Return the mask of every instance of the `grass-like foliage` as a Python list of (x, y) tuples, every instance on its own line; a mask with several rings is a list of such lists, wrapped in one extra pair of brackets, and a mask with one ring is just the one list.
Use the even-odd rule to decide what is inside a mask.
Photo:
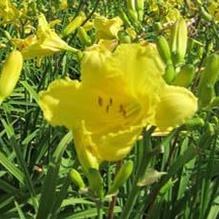
[[(219, 215), (219, 116), (219, 5), (218, 1), (142, 0), (48, 0), (0, 0), (0, 97), (0, 219), (82, 219), (86, 218), (155, 219), (217, 219)], [(113, 93), (105, 110), (110, 116), (108, 120), (97, 111), (104, 106), (107, 92)], [(119, 112), (127, 120), (126, 124), (120, 117), (109, 114), (114, 105), (118, 106)], [(110, 68), (100, 67), (105, 65), (112, 67), (110, 63), (116, 68), (116, 73), (122, 70), (123, 76), (115, 79)], [(93, 98), (93, 86), (96, 90), (98, 109), (94, 110), (89, 98)], [(78, 92), (78, 96), (74, 93), (76, 89), (72, 84), (77, 80), (86, 94)], [(123, 104), (116, 103), (117, 99), (131, 105), (131, 110)], [(144, 48), (145, 58), (140, 56), (139, 48)], [(64, 92), (65, 87), (64, 83), (69, 83), (69, 93)], [(151, 111), (150, 118), (145, 112), (148, 106)], [(110, 75), (110, 79), (104, 79), (105, 71)], [(118, 136), (126, 130), (122, 141)], [(163, 87), (174, 89), (167, 92)], [(52, 82), (59, 79), (55, 85), (51, 86)], [(129, 83), (133, 87), (125, 90)], [(141, 88), (141, 98), (137, 99)], [(109, 60), (104, 56), (109, 53)], [(147, 91), (147, 95), (143, 90), (142, 85)], [(108, 137), (108, 141), (102, 140)]]

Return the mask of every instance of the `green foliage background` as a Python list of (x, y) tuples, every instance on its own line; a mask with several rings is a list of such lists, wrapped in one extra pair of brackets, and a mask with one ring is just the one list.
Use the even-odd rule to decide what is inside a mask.
[[(51, 127), (44, 119), (38, 105), (38, 92), (47, 87), (49, 83), (55, 79), (67, 76), (74, 79), (80, 77), (80, 69), (79, 62), (72, 54), (60, 53), (44, 59), (39, 67), (35, 61), (26, 61), (20, 80), (12, 96), (0, 105), (0, 218), (5, 219), (19, 218), (24, 219), (34, 218), (41, 219), (54, 218), (65, 219), (93, 218), (97, 217), (96, 200), (89, 192), (79, 192), (78, 188), (72, 183), (69, 177), (69, 173), (72, 168), (78, 169), (87, 184), (76, 155), (71, 134), (62, 127)], [(131, 176), (113, 200), (108, 199), (104, 200), (102, 208), (105, 218), (113, 218), (126, 218), (120, 214), (134, 204), (130, 218), (149, 218), (156, 219), (160, 218), (201, 219), (216, 219), (219, 211), (219, 179), (218, 175), (219, 163), (218, 113), (218, 107), (201, 109), (195, 116), (204, 120), (204, 124), (200, 126), (183, 125), (165, 137), (149, 137), (145, 132), (143, 140), (138, 141), (128, 158), (134, 161), (134, 170)], [(189, 36), (197, 41), (194, 45), (189, 48), (185, 62), (193, 65), (200, 70), (204, 65), (205, 58), (211, 53), (218, 50), (219, 42), (218, 33), (219, 29), (217, 23), (206, 20), (200, 10), (191, 13), (186, 2), (180, 9), (182, 13), (188, 17), (193, 18), (194, 22), (190, 27)], [(75, 16), (83, 10), (89, 19), (96, 12), (108, 17), (119, 15), (122, 9), (126, 14), (127, 8), (124, 1), (93, 1), (69, 1), (69, 8), (65, 10), (57, 10), (58, 1), (35, 0), (36, 9), (44, 13), (49, 21), (58, 18), (62, 20), (61, 24), (56, 26), (57, 33), (61, 33), (63, 27), (67, 25), (69, 16)], [(158, 34), (155, 22), (159, 22), (165, 14), (154, 14), (148, 10), (148, 4), (145, 4), (145, 20), (138, 26), (134, 26), (139, 37), (153, 42)], [(146, 166), (168, 173), (156, 182), (150, 185), (142, 187), (135, 187), (136, 176), (142, 163)], [(11, 36), (25, 38), (25, 34), (22, 25), (17, 27), (11, 24), (7, 25), (0, 23), (0, 41), (8, 46), (0, 51), (0, 60), (4, 60), (10, 49), (10, 41), (5, 34), (6, 29)], [(104, 163), (100, 171), (104, 181), (104, 191), (108, 189), (116, 172), (124, 161), (116, 163)], [(75, 32), (64, 39), (72, 46), (83, 50), (85, 46), (79, 41)], [(32, 21), (35, 25), (37, 20), (33, 10)], [(90, 37), (94, 41), (94, 34), (91, 30)], [(150, 16), (154, 22), (147, 22)], [(196, 92), (196, 86), (194, 82), (193, 91)], [(18, 7), (20, 7), (20, 1), (17, 1)], [(136, 203), (131, 202), (136, 198)]]

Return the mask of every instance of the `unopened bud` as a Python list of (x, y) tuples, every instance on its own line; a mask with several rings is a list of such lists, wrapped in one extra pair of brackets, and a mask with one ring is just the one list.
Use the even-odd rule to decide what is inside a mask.
[(79, 27), (78, 30), (77, 35), (82, 44), (84, 44), (86, 46), (90, 46), (91, 44), (91, 40), (85, 29), (83, 27)]
[(78, 27), (80, 27), (83, 22), (84, 22), (86, 18), (85, 14), (81, 12), (78, 16), (73, 19), (73, 21), (72, 21), (64, 28), (63, 32), (63, 36), (66, 36), (70, 34), (75, 31)]
[(85, 185), (83, 180), (80, 174), (77, 170), (73, 169), (72, 169), (69, 174), (69, 176), (72, 182), (80, 189), (86, 188), (85, 187)]
[(192, 128), (193, 129), (194, 128), (203, 127), (205, 123), (203, 119), (198, 117), (197, 118), (193, 118), (186, 121), (185, 126), (188, 128)]
[(138, 15), (139, 21), (143, 21), (144, 11), (144, 0), (136, 0), (136, 7)]
[(169, 45), (165, 37), (161, 36), (159, 36), (156, 41), (156, 44), (160, 55), (162, 59), (166, 65), (170, 65), (172, 64), (171, 53)]
[(15, 87), (19, 79), (23, 64), (23, 58), (22, 54), (18, 51), (12, 51), (9, 55), (4, 64), (2, 70), (0, 78), (0, 102), (1, 102), (11, 94)]
[(137, 15), (135, 0), (127, 0), (126, 3), (127, 1), (127, 6), (128, 12), (130, 16), (130, 17), (133, 21), (134, 22), (138, 22), (138, 13)]
[(183, 66), (180, 71), (176, 76), (172, 84), (175, 85), (179, 86), (188, 87), (191, 83), (194, 77), (195, 73), (195, 67), (194, 69), (193, 65), (189, 64), (184, 66)]
[(111, 186), (110, 187), (108, 194), (115, 194), (118, 190), (127, 180), (130, 176), (133, 170), (133, 162), (130, 160), (126, 162), (120, 169), (116, 175), (114, 180)]
[(204, 70), (201, 74), (201, 75), (198, 87), (198, 94), (200, 106), (203, 107), (207, 106), (215, 95), (214, 87), (216, 82), (218, 78), (219, 72), (219, 55), (217, 54), (213, 54), (209, 56), (206, 61), (206, 65)]
[(120, 31), (118, 34), (119, 41), (122, 43), (131, 43), (131, 38), (130, 37), (126, 32)]
[(174, 62), (175, 65), (178, 65), (184, 63), (184, 58), (186, 53), (187, 45), (187, 28), (186, 21), (182, 18), (181, 17), (174, 25), (171, 34), (171, 47), (172, 55)]
[(172, 65), (167, 65), (165, 69), (165, 74), (163, 76), (164, 80), (169, 84), (171, 84), (171, 83), (175, 76), (175, 70), (173, 65), (171, 64)]

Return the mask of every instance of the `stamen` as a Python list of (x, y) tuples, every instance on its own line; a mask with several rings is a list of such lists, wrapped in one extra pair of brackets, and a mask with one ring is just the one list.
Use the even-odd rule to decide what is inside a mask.
[(101, 106), (103, 105), (103, 99), (100, 97), (98, 97), (98, 105)]
[(110, 97), (109, 101), (109, 105), (112, 106), (113, 101), (111, 97)]
[(119, 107), (119, 111), (121, 114), (124, 110), (122, 103)]
[(106, 108), (106, 112), (109, 113), (109, 109), (110, 105), (107, 105)]

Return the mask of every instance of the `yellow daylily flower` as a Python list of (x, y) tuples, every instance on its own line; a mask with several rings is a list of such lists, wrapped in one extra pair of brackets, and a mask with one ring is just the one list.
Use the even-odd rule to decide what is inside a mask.
[(0, 103), (6, 98), (11, 95), (11, 94), (15, 87), (19, 79), (23, 64), (23, 59), (22, 54), (18, 51), (12, 51), (9, 55), (4, 64), (1, 72), (0, 79)]
[(66, 79), (60, 79), (55, 81), (50, 84), (47, 90), (40, 93), (40, 106), (47, 121), (53, 125), (62, 125), (72, 130), (76, 149), (79, 159), (85, 170), (90, 167), (97, 168), (102, 161), (115, 161), (124, 158), (131, 150), (135, 141), (139, 138), (143, 127), (150, 125), (156, 125), (159, 129), (163, 131), (175, 126), (182, 124), (186, 118), (191, 117), (197, 109), (197, 101), (193, 94), (185, 88), (167, 85), (162, 77), (165, 67), (160, 58), (155, 44), (146, 43), (144, 44), (120, 44), (113, 53), (105, 47), (97, 45), (86, 51), (82, 60), (81, 67), (81, 81)]
[(10, 0), (1, 0), (0, 3), (0, 19), (1, 17), (4, 23), (9, 23), (14, 22), (19, 18), (20, 14), (17, 8), (12, 3)]
[(96, 30), (96, 36), (97, 40), (102, 39), (113, 39), (117, 38), (117, 34), (121, 28), (121, 27), (123, 23), (120, 17), (115, 17), (111, 19), (107, 19), (106, 17), (100, 16), (99, 15), (95, 17), (94, 22), (94, 26)]
[(43, 14), (40, 14), (38, 18), (38, 26), (37, 33), (35, 39), (36, 40), (29, 41), (29, 37), (28, 36), (28, 41), (30, 44), (22, 49), (21, 51), (25, 59), (30, 59), (35, 57), (40, 58), (46, 56), (52, 55), (55, 53), (65, 50), (76, 52), (77, 50), (71, 47), (65, 42), (56, 34), (54, 30), (51, 29), (49, 24)]

